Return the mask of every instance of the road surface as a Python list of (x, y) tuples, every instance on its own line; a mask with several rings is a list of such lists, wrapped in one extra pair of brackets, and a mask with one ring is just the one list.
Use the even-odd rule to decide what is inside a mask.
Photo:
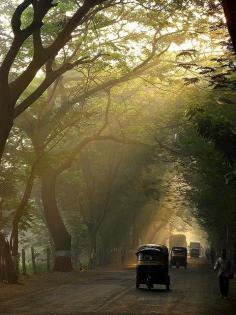
[(135, 287), (135, 270), (133, 269), (103, 271), (63, 274), (45, 274), (23, 279), (23, 284), (15, 286), (3, 285), (0, 286), (0, 314), (44, 315), (68, 314), (72, 315), (81, 314), (148, 314), (185, 315), (236, 315), (236, 281), (231, 281), (230, 296), (229, 300), (222, 299), (219, 295), (216, 276), (211, 270), (210, 266), (205, 264), (202, 260), (195, 259), (190, 262), (188, 270), (180, 269), (173, 269), (170, 271), (171, 279), (171, 289), (168, 293), (163, 286), (156, 286), (152, 291), (148, 291), (145, 287), (137, 290)]

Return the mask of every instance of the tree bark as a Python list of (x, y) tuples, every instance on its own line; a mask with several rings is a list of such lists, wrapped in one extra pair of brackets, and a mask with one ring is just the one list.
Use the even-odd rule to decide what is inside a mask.
[(57, 205), (56, 194), (56, 181), (57, 177), (53, 171), (49, 170), (50, 171), (44, 173), (41, 177), (41, 187), (42, 199), (44, 208), (44, 212), (45, 218), (55, 246), (55, 252), (54, 271), (67, 272), (73, 270), (71, 259), (71, 236), (67, 230), (63, 222)]
[(235, 54), (236, 52), (236, 1), (234, 0), (222, 0), (222, 4), (229, 32), (232, 42)]
[(5, 91), (2, 91), (7, 87), (4, 85), (0, 87), (0, 93), (1, 97), (0, 104), (0, 163), (2, 158), (7, 140), (13, 124), (13, 104), (11, 103), (9, 94)]
[(0, 197), (0, 232), (2, 230), (3, 224), (3, 199), (1, 195)]
[(10, 247), (8, 242), (2, 234), (0, 231), (0, 263), (1, 261), (0, 268), (0, 281), (4, 280), (9, 282), (10, 283), (17, 283), (18, 279), (18, 276), (15, 269), (11, 254)]
[(23, 195), (19, 205), (14, 214), (13, 222), (12, 227), (12, 231), (10, 240), (10, 244), (12, 251), (12, 256), (14, 261), (17, 268), (15, 269), (18, 269), (18, 241), (19, 227), (19, 223), (21, 219), (24, 214), (25, 209), (28, 203), (32, 191), (34, 180), (34, 174), (35, 164), (33, 164), (31, 168), (30, 174), (27, 180), (27, 181)]
[(90, 233), (90, 251), (89, 262), (89, 266), (88, 264), (89, 269), (94, 269), (96, 266), (97, 247), (97, 237), (96, 233)]

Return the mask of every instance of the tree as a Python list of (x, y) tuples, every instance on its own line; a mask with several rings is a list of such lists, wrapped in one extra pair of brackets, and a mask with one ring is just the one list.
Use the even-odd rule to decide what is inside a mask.
[(93, 269), (96, 265), (97, 255), (97, 240), (99, 232), (107, 216), (111, 214), (111, 210), (113, 206), (114, 194), (118, 185), (120, 185), (119, 181), (120, 177), (122, 158), (122, 147), (119, 151), (113, 144), (109, 145), (109, 150), (104, 149), (102, 145), (95, 145), (97, 148), (94, 155), (94, 147), (92, 151), (88, 149), (81, 155), (79, 164), (81, 171), (81, 184), (78, 191), (79, 213), (80, 211), (87, 229), (90, 241), (89, 267)]
[[(234, 123), (236, 116), (235, 108), (229, 102), (235, 91), (225, 90), (219, 93), (217, 89), (201, 91), (201, 92), (194, 87), (185, 102), (187, 109), (183, 118), (185, 122), (178, 131), (178, 143), (180, 170), (183, 173), (184, 179), (189, 186), (189, 189), (183, 193), (192, 205), (192, 212), (203, 228), (207, 231), (211, 244), (217, 248), (228, 247), (232, 253), (235, 243), (236, 238), (235, 229), (235, 213), (234, 209), (235, 197), (235, 191), (234, 182), (228, 180), (235, 162), (235, 138)], [(219, 95), (224, 99), (228, 101), (226, 106), (222, 106), (222, 101), (219, 101)]]
[[(72, 16), (65, 24), (57, 36), (48, 46), (44, 46), (42, 38), (42, 33), (43, 21), (47, 15), (56, 5), (53, 0), (42, 0), (38, 1), (28, 0), (24, 0), (15, 10), (12, 16), (11, 25), (13, 36), (12, 42), (4, 58), (0, 67), (0, 125), (0, 158), (2, 157), (7, 139), (13, 124), (13, 120), (18, 116), (37, 100), (48, 87), (62, 74), (84, 61), (84, 57), (82, 60), (77, 60), (73, 63), (70, 59), (65, 60), (64, 64), (57, 69), (53, 69), (53, 64), (58, 53), (71, 39), (72, 34), (78, 26), (84, 23), (98, 12), (104, 8), (105, 4), (109, 6), (113, 2), (102, 0), (92, 1), (86, 0), (79, 3), (79, 7)], [(33, 56), (27, 67), (14, 79), (9, 82), (9, 75), (17, 56), (29, 38), (32, 42), (33, 48)], [(26, 99), (22, 100), (21, 96), (33, 80), (38, 71), (46, 64), (46, 72), (44, 80), (38, 86)], [(22, 15), (32, 6), (33, 11), (31, 20), (27, 26), (22, 25)]]
[[(151, 29), (154, 29), (155, 33), (150, 33), (149, 40), (150, 50), (145, 49), (144, 58), (139, 64), (137, 58), (134, 67), (130, 66), (123, 56), (116, 57), (117, 67), (112, 73), (109, 67), (109, 55), (106, 67), (113, 77), (103, 79), (104, 71), (101, 67), (105, 63), (99, 61), (95, 58), (86, 62), (84, 68), (80, 69), (88, 76), (84, 85), (84, 78), (79, 80), (78, 92), (74, 93), (73, 78), (69, 80), (61, 78), (55, 83), (55, 87), (48, 91), (49, 96), (44, 99), (42, 98), (43, 103), (39, 103), (39, 107), (31, 113), (27, 111), (26, 118), (21, 125), (24, 130), (32, 141), (34, 148), (37, 161), (41, 156), (44, 161), (39, 173), (42, 180), (42, 195), (46, 219), (55, 243), (59, 261), (65, 260), (69, 262), (69, 256), (64, 259), (62, 254), (69, 255), (71, 239), (60, 217), (56, 202), (55, 191), (56, 179), (62, 172), (69, 168), (80, 151), (88, 142), (99, 140), (126, 141), (109, 135), (102, 136), (102, 133), (105, 129), (107, 122), (92, 136), (75, 138), (78, 143), (72, 144), (70, 136), (69, 129), (75, 130), (79, 123), (86, 124), (87, 114), (83, 110), (88, 99), (95, 96), (99, 91), (108, 91), (113, 87), (136, 77), (152, 68), (158, 64), (161, 56), (166, 52), (173, 35), (182, 34), (182, 30), (172, 31), (162, 35), (160, 29), (156, 30), (151, 24)], [(48, 148), (48, 141), (53, 141), (56, 143), (60, 137), (64, 137), (64, 132), (69, 134), (65, 144), (69, 143), (71, 147), (61, 152), (56, 152), (49, 157), (47, 152)], [(63, 269), (64, 262), (55, 264), (55, 270)], [(100, 76), (103, 81), (98, 85), (96, 80), (101, 81)], [(72, 83), (72, 88), (68, 87), (70, 80)], [(77, 106), (84, 103), (84, 107)], [(139, 58), (140, 60), (143, 56), (143, 52)], [(71, 268), (70, 262), (67, 269)], [(54, 224), (57, 217), (57, 225)], [(167, 15), (171, 14), (167, 11)], [(31, 124), (34, 120), (35, 124)]]
[(227, 25), (232, 42), (235, 53), (236, 53), (236, 14), (236, 5), (235, 1), (226, 0), (222, 0), (222, 4), (224, 11), (225, 16)]
[[(142, 14), (148, 12), (149, 18), (149, 25), (156, 25), (160, 19), (160, 25), (166, 10), (170, 13), (165, 22), (166, 24), (171, 24), (169, 17), (172, 15), (177, 17), (180, 12), (186, 16), (192, 12), (185, 10), (187, 6), (174, 1), (165, 6), (163, 1), (155, 1), (151, 3), (144, 1), (122, 2), (114, 0), (99, 0), (93, 1), (87, 0), (74, 2), (69, 0), (67, 5), (59, 1), (59, 5), (52, 0), (42, 0), (38, 1), (30, 0), (23, 0), (14, 11), (12, 5), (2, 4), (2, 11), (12, 13), (11, 26), (13, 37), (6, 32), (1, 35), (4, 41), (8, 40), (8, 44), (4, 43), (3, 60), (0, 69), (0, 77), (1, 81), (0, 90), (1, 99), (4, 100), (0, 105), (1, 118), (0, 123), (0, 157), (2, 156), (7, 138), (12, 127), (14, 119), (17, 117), (36, 101), (52, 83), (56, 81), (58, 77), (77, 66), (87, 62), (91, 59), (102, 56), (98, 50), (96, 55), (85, 55), (78, 57), (86, 37), (81, 36), (91, 22), (99, 38), (99, 28), (112, 25), (115, 21), (110, 18), (109, 8), (114, 7), (113, 13), (117, 14), (117, 21), (120, 25), (120, 33), (124, 26), (123, 21), (128, 22), (124, 14), (124, 8), (132, 12), (131, 17), (134, 23), (138, 19), (142, 21), (143, 25)], [(29, 85), (34, 81), (39, 70), (44, 71), (44, 77), (37, 87), (25, 97), (25, 94), (28, 90)], [(116, 43), (112, 43), (113, 53), (119, 54), (119, 48)], [(99, 44), (96, 38), (93, 38), (94, 43)], [(101, 14), (107, 10), (108, 14)], [(80, 40), (75, 41), (75, 39), (80, 37)], [(70, 12), (65, 16), (66, 11)], [(55, 23), (54, 19), (59, 19)], [(121, 7), (120, 11), (117, 7)], [(62, 54), (64, 54), (64, 60)]]

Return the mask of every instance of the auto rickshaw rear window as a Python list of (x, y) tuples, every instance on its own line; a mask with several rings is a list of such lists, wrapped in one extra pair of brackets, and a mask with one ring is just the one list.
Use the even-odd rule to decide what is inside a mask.
[(163, 258), (162, 253), (160, 252), (154, 252), (156, 253), (146, 251), (144, 252), (142, 252), (138, 253), (138, 260), (147, 261), (155, 260), (153, 261), (157, 260), (158, 261)]
[(185, 253), (185, 250), (183, 249), (173, 249), (173, 252)]

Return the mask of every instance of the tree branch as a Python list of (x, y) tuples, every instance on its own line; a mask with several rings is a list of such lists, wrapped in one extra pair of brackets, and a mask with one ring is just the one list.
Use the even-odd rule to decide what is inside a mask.
[[(86, 0), (64, 27), (52, 44), (48, 47), (43, 49), (40, 54), (35, 53), (33, 59), (27, 69), (10, 84), (13, 100), (16, 101), (32, 81), (40, 68), (49, 60), (53, 59), (64, 45), (69, 41), (71, 37), (71, 33), (75, 30), (78, 25), (82, 24), (87, 14), (89, 14), (90, 10), (100, 4), (108, 0), (97, 0), (93, 1), (89, 0)], [(34, 19), (31, 25), (23, 31), (26, 32), (27, 30), (27, 37), (29, 32), (33, 33), (36, 29), (40, 28), (40, 18), (43, 18), (49, 9), (54, 5), (52, 0), (49, 1), (45, 0), (38, 1), (34, 1), (34, 7), (36, 6), (37, 10), (34, 16)], [(36, 41), (36, 47), (39, 43), (39, 37)], [(45, 9), (47, 4), (47, 10)]]
[(39, 98), (47, 89), (53, 82), (63, 74), (68, 71), (71, 70), (77, 66), (80, 65), (93, 62), (97, 59), (103, 54), (99, 53), (94, 58), (90, 59), (86, 59), (86, 57), (84, 57), (72, 63), (67, 63), (62, 66), (62, 67), (55, 71), (48, 71), (44, 80), (33, 93), (32, 93), (24, 100), (14, 109), (14, 119), (18, 116), (23, 112)]
[(23, 13), (29, 6), (33, 4), (34, 0), (24, 0), (21, 4), (20, 3), (13, 14), (12, 18), (11, 23), (12, 30), (15, 36), (19, 34), (22, 34), (21, 25), (21, 18)]
[(92, 135), (94, 136), (89, 136), (84, 138), (81, 142), (72, 149), (71, 148), (70, 153), (67, 158), (65, 158), (61, 165), (59, 165), (55, 172), (58, 175), (68, 168), (70, 167), (70, 166), (73, 162), (78, 154), (82, 151), (85, 146), (92, 142), (99, 141), (112, 141), (123, 144), (136, 145), (142, 145), (149, 146), (149, 144), (139, 141), (131, 139), (126, 138), (120, 138), (113, 135)]
[(111, 104), (111, 95), (110, 88), (107, 92), (107, 104), (105, 112), (105, 116), (104, 123), (100, 129), (97, 133), (97, 135), (101, 135), (101, 134), (106, 128), (109, 122), (109, 112)]
[[(169, 46), (169, 45), (159, 53), (156, 55), (156, 59), (151, 65), (149, 62), (152, 58), (149, 56), (142, 62), (128, 73), (125, 74), (119, 78), (112, 79), (102, 83), (94, 87), (93, 87), (89, 90), (84, 91), (83, 93), (74, 97), (69, 101), (67, 103), (67, 108), (64, 108), (63, 113), (67, 112), (72, 105), (94, 95), (99, 92), (107, 89), (107, 90), (122, 83), (133, 79), (139, 76), (143, 72), (157, 64), (159, 58), (168, 50)], [(57, 120), (61, 114), (61, 112), (58, 112), (58, 115), (55, 115), (54, 119)]]
[[(44, 0), (37, 1), (33, 0), (24, 0), (16, 9), (12, 17), (11, 24), (14, 35), (14, 38), (12, 44), (5, 57), (0, 68), (0, 79), (8, 82), (8, 76), (12, 65), (25, 40), (35, 32), (38, 33), (43, 24), (42, 20), (47, 13), (55, 4), (53, 4), (53, 0), (48, 1)], [(24, 12), (31, 4), (34, 9), (34, 16), (33, 20), (30, 25), (25, 28), (26, 29), (21, 29), (21, 17)], [(37, 44), (34, 50), (37, 51), (39, 44), (39, 39), (37, 34), (36, 36), (37, 40)], [(20, 78), (22, 78), (22, 75), (14, 81), (21, 82)], [(32, 72), (32, 68), (33, 67), (29, 66), (30, 72)], [(32, 76), (27, 85), (32, 81)], [(23, 90), (17, 95), (19, 96), (23, 91)], [(19, 86), (17, 85), (14, 87), (16, 88)], [(22, 83), (19, 85), (22, 86)], [(38, 68), (35, 73), (37, 72)]]

